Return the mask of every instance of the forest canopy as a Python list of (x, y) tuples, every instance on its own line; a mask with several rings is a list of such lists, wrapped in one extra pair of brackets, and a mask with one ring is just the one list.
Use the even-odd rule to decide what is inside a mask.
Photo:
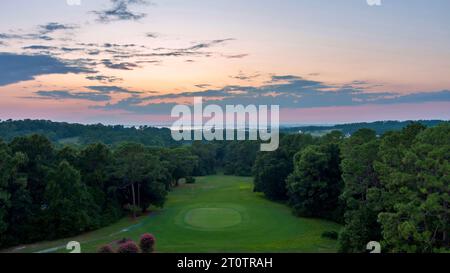
[[(194, 176), (204, 176), (222, 172), (227, 175), (254, 176), (254, 192), (261, 192), (266, 198), (289, 205), (297, 216), (327, 219), (344, 225), (338, 237), (340, 252), (364, 252), (368, 241), (380, 241), (384, 252), (418, 252), (425, 253), (450, 251), (450, 209), (450, 122), (444, 122), (428, 128), (421, 123), (410, 123), (402, 129), (381, 134), (366, 127), (346, 136), (342, 131), (333, 131), (319, 137), (304, 133), (285, 133), (280, 136), (280, 148), (273, 152), (261, 152), (259, 143), (254, 141), (230, 141), (196, 142), (173, 145), (166, 130), (150, 128), (130, 129), (118, 127), (71, 125), (39, 121), (0, 122), (0, 134), (9, 137), (0, 141), (0, 248), (72, 236), (114, 223), (126, 215), (145, 213), (153, 206), (163, 207), (170, 191), (184, 180), (189, 183), (195, 183)], [(75, 130), (85, 142), (92, 131), (99, 133), (90, 144), (63, 144), (55, 139), (72, 136), (64, 130)], [(24, 134), (22, 126), (28, 122), (38, 124), (43, 134)], [(149, 142), (139, 140), (148, 133), (154, 138)], [(53, 139), (47, 135), (56, 125)], [(112, 133), (100, 137), (101, 130)], [(39, 130), (31, 126), (29, 132)]]

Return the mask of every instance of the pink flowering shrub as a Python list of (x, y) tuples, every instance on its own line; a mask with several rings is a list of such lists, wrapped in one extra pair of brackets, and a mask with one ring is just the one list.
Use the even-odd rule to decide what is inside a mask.
[(154, 252), (154, 248), (156, 240), (154, 236), (151, 234), (146, 233), (148, 234), (142, 234), (140, 241), (140, 247), (143, 253), (150, 253)]
[(118, 242), (117, 240), (117, 244), (121, 245), (122, 244), (129, 242), (130, 242), (133, 240), (129, 238), (124, 238), (120, 239)]
[(114, 253), (114, 250), (111, 245), (105, 245), (103, 246), (98, 249), (98, 253)]
[(129, 241), (120, 245), (118, 249), (118, 253), (126, 254), (129, 253), (139, 253), (139, 247), (133, 241)]

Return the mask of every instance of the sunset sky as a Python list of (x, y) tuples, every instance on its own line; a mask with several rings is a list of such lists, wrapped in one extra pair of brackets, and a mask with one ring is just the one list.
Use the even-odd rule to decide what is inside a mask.
[(194, 96), (202, 96), (207, 103), (221, 104), (280, 104), (282, 123), (319, 124), (400, 119), (450, 119), (450, 0), (383, 0), (381, 6), (369, 6), (365, 0), (154, 0), (82, 0), (79, 6), (76, 0), (1, 0), (0, 5), (0, 119), (50, 119), (56, 121), (115, 124), (166, 124), (172, 107), (179, 103), (192, 103)]

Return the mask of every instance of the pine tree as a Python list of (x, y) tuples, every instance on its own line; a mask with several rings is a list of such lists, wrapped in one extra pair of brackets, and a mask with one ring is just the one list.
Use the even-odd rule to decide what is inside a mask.
[(74, 235), (86, 230), (90, 224), (90, 220), (88, 210), (91, 205), (92, 201), (86, 186), (81, 181), (80, 173), (75, 169), (66, 161), (62, 161), (52, 174), (49, 182), (46, 188), (45, 194), (47, 203), (45, 209), (47, 213), (48, 226), (53, 233), (49, 236), (54, 238)]
[(342, 146), (342, 175), (345, 185), (341, 198), (345, 205), (345, 217), (344, 227), (340, 235), (340, 251), (345, 253), (352, 252), (364, 252), (368, 242), (373, 241), (380, 241), (381, 237), (381, 229), (377, 220), (382, 208), (382, 203), (380, 199), (380, 183), (377, 175), (373, 167), (373, 163), (378, 157), (379, 141), (374, 130), (363, 129), (358, 131), (348, 139), (345, 140)]
[(433, 252), (449, 250), (449, 236), (450, 226), (449, 222), (450, 182), (450, 124), (446, 123), (434, 128), (425, 129), (419, 125), (413, 124), (399, 133), (392, 134), (383, 140), (380, 151), (382, 155), (381, 160), (375, 165), (384, 188), (383, 199), (389, 208), (378, 216), (382, 227), (383, 243), (386, 248), (393, 252)]

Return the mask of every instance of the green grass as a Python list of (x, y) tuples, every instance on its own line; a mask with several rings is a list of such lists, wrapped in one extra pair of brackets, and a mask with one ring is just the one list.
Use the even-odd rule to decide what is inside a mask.
[(222, 231), (226, 228), (240, 224), (242, 221), (241, 213), (237, 210), (230, 208), (224, 208), (227, 206), (220, 204), (216, 204), (217, 207), (205, 208), (199, 208), (193, 209), (186, 213), (183, 222), (195, 229), (203, 229), (219, 231), (220, 230)]
[(338, 242), (320, 237), (324, 231), (339, 231), (340, 225), (331, 222), (315, 219), (308, 219), (295, 217), (287, 206), (269, 201), (252, 191), (252, 178), (247, 178), (219, 175), (198, 178), (196, 184), (188, 185), (184, 184), (170, 193), (168, 201), (163, 209), (154, 210), (149, 215), (133, 220), (128, 218), (108, 227), (73, 238), (49, 242), (40, 243), (10, 250), (16, 252), (67, 252), (64, 247), (67, 242), (74, 240), (81, 242), (82, 252), (96, 252), (99, 246), (124, 238), (131, 238), (137, 241), (140, 235), (147, 232), (155, 235), (157, 239), (157, 252), (176, 252), (180, 253), (205, 252), (335, 252)]

